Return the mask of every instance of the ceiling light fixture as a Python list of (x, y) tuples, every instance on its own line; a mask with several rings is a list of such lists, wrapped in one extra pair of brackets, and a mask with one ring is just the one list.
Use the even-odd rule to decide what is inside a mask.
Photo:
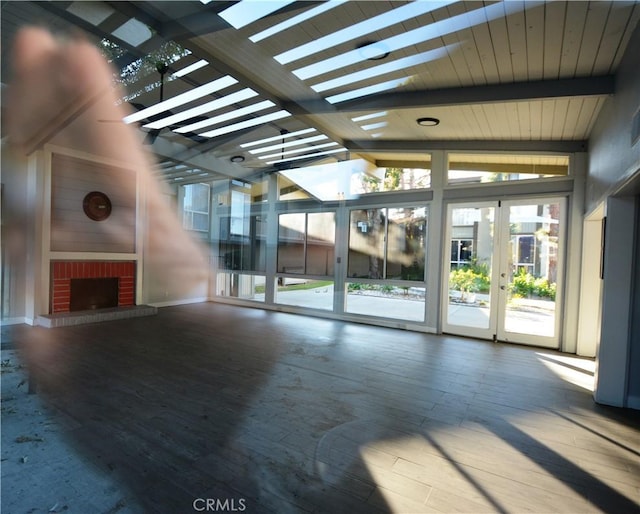
[(435, 126), (439, 125), (440, 121), (439, 119), (432, 117), (423, 117), (416, 120), (416, 121), (418, 125), (428, 127)]
[(232, 163), (237, 163), (244, 162), (245, 159), (244, 156), (240, 155), (236, 155), (229, 158)]

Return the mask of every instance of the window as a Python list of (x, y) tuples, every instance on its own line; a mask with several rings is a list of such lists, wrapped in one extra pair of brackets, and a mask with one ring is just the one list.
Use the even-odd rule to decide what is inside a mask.
[(471, 262), (473, 255), (473, 241), (464, 239), (451, 239), (451, 269), (455, 269), (463, 266)]
[(278, 273), (316, 275), (325, 276), (333, 275), (334, 269), (335, 219), (335, 212), (325, 212), (321, 213), (294, 213), (280, 214), (279, 219), (278, 244), (278, 260), (277, 269)]
[(426, 207), (405, 207), (401, 208), (374, 208), (350, 211), (349, 257), (348, 262), (348, 276), (352, 278), (384, 279), (418, 281), (422, 282), (425, 278)]
[[(235, 270), (265, 272), (266, 268), (266, 234), (267, 230), (266, 215), (262, 214), (251, 215), (247, 213), (245, 217), (239, 218), (235, 217), (220, 217), (219, 268), (227, 270)], [(241, 228), (243, 232), (237, 232)]]
[(206, 184), (191, 184), (183, 186), (184, 192), (183, 215), (183, 227), (188, 230), (203, 232), (208, 232), (209, 228), (210, 196), (210, 187)]
[(448, 185), (483, 183), (490, 183), (539, 179), (567, 176), (569, 172), (569, 156), (520, 155), (502, 154), (450, 154), (448, 168)]
[(535, 252), (536, 252), (535, 237), (531, 235), (520, 235), (515, 237), (517, 242), (516, 246), (517, 250), (516, 261), (518, 267), (522, 267), (524, 266), (533, 268)]
[(265, 284), (266, 278), (264, 275), (246, 274), (232, 272), (222, 272), (217, 274), (216, 281), (216, 295), (219, 297), (236, 298), (261, 302), (265, 302)]
[(378, 168), (374, 173), (361, 173), (352, 177), (351, 192), (355, 195), (360, 195), (377, 192), (425, 189), (431, 187), (431, 169), (414, 168), (388, 167), (386, 168)]

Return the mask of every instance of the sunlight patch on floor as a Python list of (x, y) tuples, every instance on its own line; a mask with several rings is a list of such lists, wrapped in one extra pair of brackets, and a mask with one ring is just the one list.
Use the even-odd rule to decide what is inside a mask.
[(561, 355), (539, 352), (535, 352), (539, 360), (545, 367), (564, 380), (580, 387), (590, 392), (594, 392), (595, 360), (566, 355)]

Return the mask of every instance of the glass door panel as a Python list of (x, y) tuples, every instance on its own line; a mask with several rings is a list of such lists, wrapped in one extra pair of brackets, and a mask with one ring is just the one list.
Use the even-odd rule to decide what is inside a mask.
[(557, 294), (559, 278), (562, 267), (560, 257), (562, 253), (561, 241), (563, 206), (561, 200), (536, 202), (505, 202), (503, 206), (507, 218), (503, 227), (505, 243), (502, 258), (505, 283), (501, 287), (501, 323), (498, 328), (498, 340), (515, 341), (543, 345), (557, 346), (559, 325)]
[(563, 268), (563, 245), (564, 231), (563, 222), (565, 200), (557, 199), (492, 202), (477, 204), (454, 204), (449, 206), (446, 231), (447, 243), (444, 269), (447, 279), (443, 285), (443, 331), (473, 337), (555, 348), (559, 347), (561, 322), (559, 298)]
[(444, 331), (477, 337), (491, 338), (495, 332), (493, 328), (494, 321), (491, 285), (494, 267), (495, 225), (496, 208), (494, 204), (481, 204), (449, 206), (447, 221), (448, 260), (445, 264), (447, 280), (444, 301)]

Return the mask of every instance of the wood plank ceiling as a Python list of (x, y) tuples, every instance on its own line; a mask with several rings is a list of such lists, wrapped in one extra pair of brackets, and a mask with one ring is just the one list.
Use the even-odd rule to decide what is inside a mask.
[[(615, 92), (614, 74), (640, 16), (640, 3), (628, 1), (525, 1), (491, 2), (424, 1), (228, 2), (178, 1), (174, 2), (2, 2), (3, 81), (10, 75), (5, 54), (17, 26), (42, 20), (56, 29), (77, 26), (99, 40), (107, 39), (118, 46), (122, 54), (114, 63), (122, 70), (139, 59), (162, 60), (169, 66), (163, 97), (166, 102), (226, 76), (233, 83), (186, 102), (158, 108), (157, 114), (142, 110), (137, 123), (154, 137), (151, 149), (160, 157), (159, 172), (168, 180), (200, 180), (199, 175), (248, 177), (279, 168), (361, 156), (371, 161), (428, 159), (428, 151), (437, 147), (454, 151), (515, 150), (524, 152), (585, 150), (595, 120), (606, 98)], [(127, 85), (128, 99), (141, 110), (159, 103), (159, 74), (138, 74)], [(188, 55), (166, 54), (161, 58), (158, 49), (169, 40), (188, 50)], [(439, 119), (438, 126), (419, 126), (415, 120), (424, 117)], [(203, 60), (204, 66), (180, 76), (173, 74)], [(240, 163), (229, 162), (235, 155), (245, 159)], [(262, 16), (257, 15), (259, 6), (266, 8)]]

